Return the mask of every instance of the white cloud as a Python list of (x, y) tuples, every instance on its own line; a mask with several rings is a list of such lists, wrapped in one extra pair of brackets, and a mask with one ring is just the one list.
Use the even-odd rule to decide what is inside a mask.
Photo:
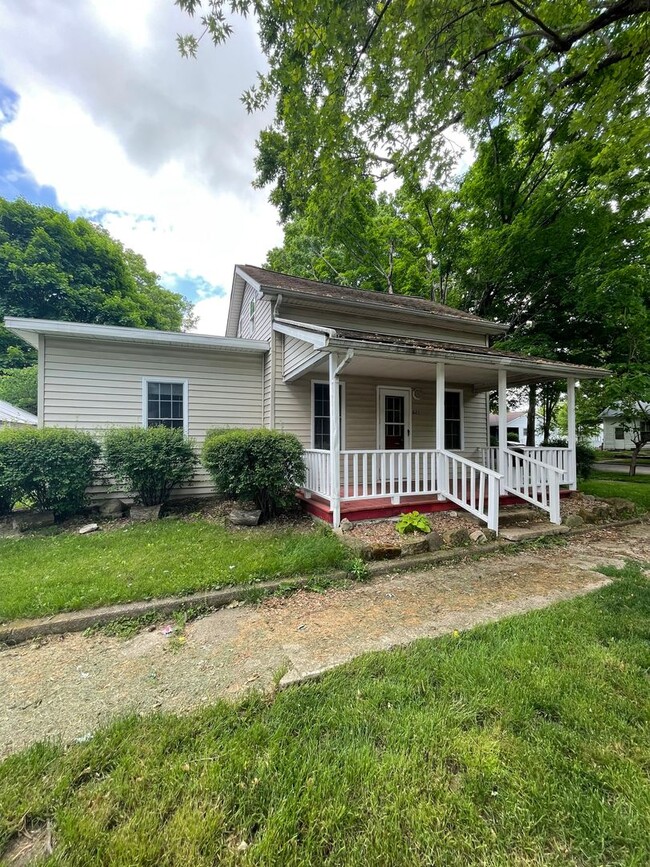
[[(39, 184), (53, 186), (64, 208), (94, 216), (115, 236), (144, 256), (151, 268), (162, 275), (193, 275), (229, 291), (235, 262), (262, 263), (267, 250), (282, 239), (275, 210), (268, 204), (266, 193), (252, 190), (254, 140), (268, 117), (248, 117), (238, 97), (262, 61), (251, 24), (238, 20), (238, 33), (231, 43), (219, 50), (206, 47), (198, 61), (183, 61), (176, 52), (175, 33), (191, 28), (191, 22), (168, 3), (152, 0), (140, 3), (137, 16), (130, 18), (130, 0), (83, 2), (79, 0), (24, 0), (9, 11), (0, 11), (0, 77), (21, 96), (17, 116), (3, 128), (3, 136), (12, 143)], [(214, 331), (225, 326), (224, 298), (209, 297), (197, 303), (201, 330)]]
[(195, 313), (200, 318), (196, 330), (202, 333), (217, 335), (224, 335), (228, 312), (228, 296), (215, 296), (199, 300), (195, 305)]

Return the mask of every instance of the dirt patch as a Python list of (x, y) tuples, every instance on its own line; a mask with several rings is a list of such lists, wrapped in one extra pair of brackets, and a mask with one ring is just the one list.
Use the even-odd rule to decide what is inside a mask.
[(25, 819), (22, 829), (12, 837), (8, 845), (2, 853), (2, 863), (8, 867), (27, 867), (38, 862), (52, 854), (54, 847), (53, 843), (52, 828), (50, 822), (44, 822), (31, 823)]
[[(362, 542), (393, 545), (398, 546), (424, 538), (425, 534), (418, 532), (400, 534), (396, 529), (397, 517), (393, 520), (388, 520), (357, 522), (344, 535), (344, 542), (346, 537)], [(458, 511), (443, 511), (445, 512), (423, 513), (431, 526), (431, 530), (442, 535), (446, 532), (461, 529), (465, 529), (471, 532), (479, 527), (479, 521), (466, 513)]]
[(320, 593), (302, 591), (289, 597), (268, 599), (259, 605), (223, 609), (188, 625), (182, 634), (157, 627), (126, 640), (102, 635), (71, 634), (0, 651), (0, 754), (8, 754), (38, 740), (53, 738), (67, 742), (90, 737), (95, 729), (117, 715), (130, 712), (149, 713), (158, 710), (185, 713), (223, 698), (236, 700), (252, 690), (269, 691), (281, 679), (285, 684), (374, 649), (383, 649), (544, 606), (600, 587), (608, 580), (593, 570), (600, 565), (621, 565), (630, 557), (650, 563), (650, 525), (641, 524), (618, 529), (598, 529), (586, 536), (574, 537), (560, 548), (529, 549), (515, 554), (500, 553), (414, 572), (394, 574), (344, 590), (333, 589)]

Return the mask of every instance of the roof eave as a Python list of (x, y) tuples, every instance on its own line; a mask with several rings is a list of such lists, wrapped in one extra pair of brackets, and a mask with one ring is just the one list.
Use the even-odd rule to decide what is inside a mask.
[(560, 362), (541, 363), (537, 360), (508, 356), (488, 355), (475, 352), (467, 353), (458, 350), (436, 349), (424, 349), (397, 345), (379, 344), (367, 341), (353, 340), (342, 338), (333, 338), (328, 343), (328, 348), (361, 349), (367, 354), (382, 356), (393, 354), (443, 360), (447, 359), (472, 366), (503, 367), (516, 369), (524, 373), (526, 368), (545, 373), (544, 376), (559, 378), (570, 376), (583, 379), (591, 379), (604, 378), (612, 375), (612, 371), (606, 369), (572, 365)]
[(185, 348), (189, 347), (260, 354), (269, 350), (269, 342), (211, 335), (204, 335), (187, 332), (170, 332), (114, 326), (109, 326), (46, 320), (29, 319), (16, 317), (5, 317), (4, 324), (10, 331), (37, 348), (39, 335), (71, 339), (94, 340)]

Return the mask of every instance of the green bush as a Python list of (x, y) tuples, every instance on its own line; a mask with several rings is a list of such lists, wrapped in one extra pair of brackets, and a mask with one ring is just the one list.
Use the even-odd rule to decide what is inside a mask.
[[(579, 479), (587, 479), (591, 476), (596, 459), (596, 451), (592, 448), (584, 443), (578, 442), (576, 446), (576, 472)], [(568, 441), (561, 439), (548, 440), (547, 446), (560, 448), (568, 448)]]
[(181, 429), (172, 429), (162, 426), (147, 428), (140, 427), (113, 429), (106, 434), (104, 442), (104, 453), (106, 468), (120, 486), (134, 494), (139, 502), (147, 507), (166, 503), (174, 487), (181, 485), (192, 478), (197, 461), (192, 442)]
[(52, 510), (57, 520), (80, 512), (86, 504), (86, 489), (93, 481), (95, 474), (95, 463), (100, 454), (99, 444), (88, 434), (68, 429), (3, 428), (0, 432), (0, 485), (5, 506), (9, 500), (12, 505), (18, 499), (34, 503), (39, 510)]
[(427, 518), (416, 510), (401, 515), (396, 523), (396, 530), (401, 534), (412, 533), (417, 531), (425, 533), (431, 532), (431, 526)]
[(302, 445), (294, 435), (266, 429), (243, 430), (235, 429), (228, 431), (213, 431), (208, 434), (202, 451), (202, 462), (210, 474), (218, 491), (225, 496), (244, 501), (253, 501), (261, 511), (264, 520), (295, 507), (296, 488), (305, 482), (305, 470)]

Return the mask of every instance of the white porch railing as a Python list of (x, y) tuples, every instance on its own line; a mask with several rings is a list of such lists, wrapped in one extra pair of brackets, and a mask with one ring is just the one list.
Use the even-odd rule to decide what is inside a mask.
[[(421, 495), (442, 495), (485, 522), (491, 530), (498, 530), (499, 487), (500, 475), (495, 471), (450, 452), (428, 449), (424, 450), (343, 450), (340, 454), (340, 501), (388, 498), (397, 504), (405, 497)], [(313, 494), (332, 501), (330, 452), (310, 449), (304, 455), (307, 473), (304, 489), (307, 498)]]
[(436, 450), (342, 450), (341, 455), (341, 499), (345, 501), (358, 499), (390, 497), (396, 500), (403, 496), (438, 493), (436, 478)]
[(493, 470), (475, 463), (456, 454), (446, 451), (439, 452), (442, 465), (442, 480), (441, 491), (447, 498), (487, 523), (490, 530), (498, 531), (499, 505), (499, 491), (500, 475)]
[(559, 491), (562, 480), (562, 470), (532, 458), (518, 451), (504, 450), (505, 461), (504, 486), (505, 490), (548, 512), (551, 523), (560, 524), (560, 500)]
[(303, 456), (306, 468), (306, 478), (304, 490), (308, 497), (312, 493), (322, 496), (329, 499), (331, 495), (331, 483), (330, 454), (329, 450), (321, 450), (312, 449), (305, 450)]
[[(570, 484), (575, 481), (574, 474), (575, 464), (572, 454), (572, 450), (568, 448), (549, 446), (527, 446), (514, 443), (509, 443), (509, 450), (519, 452), (532, 459), (553, 467), (561, 471), (562, 475), (560, 484)], [(498, 447), (490, 447), (481, 449), (482, 460), (485, 466), (498, 472)]]

